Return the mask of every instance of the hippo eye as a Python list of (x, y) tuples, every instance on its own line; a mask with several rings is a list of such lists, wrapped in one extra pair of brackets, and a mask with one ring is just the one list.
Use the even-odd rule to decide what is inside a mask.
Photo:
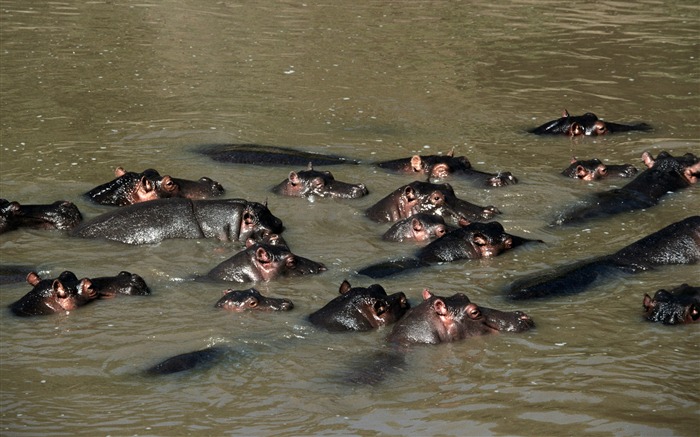
[(259, 303), (257, 299), (252, 298), (248, 300), (248, 305), (250, 308), (254, 308), (258, 306)]
[(469, 316), (473, 319), (478, 319), (481, 315), (480, 309), (475, 307), (476, 308), (473, 308), (469, 309)]
[(608, 173), (607, 169), (606, 167), (602, 167), (599, 169), (599, 173), (602, 175), (604, 175)]

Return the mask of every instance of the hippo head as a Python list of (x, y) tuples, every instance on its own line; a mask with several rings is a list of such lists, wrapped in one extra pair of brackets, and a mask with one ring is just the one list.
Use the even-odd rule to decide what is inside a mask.
[(650, 321), (671, 325), (675, 324), (692, 323), (700, 321), (700, 288), (696, 287), (690, 287), (686, 283), (670, 292), (663, 289), (657, 291), (652, 298), (646, 293), (643, 300), (643, 306), (645, 310), (645, 317)]
[(231, 311), (240, 312), (251, 310), (262, 311), (288, 311), (293, 308), (293, 304), (289, 299), (279, 298), (272, 298), (261, 295), (254, 287), (246, 290), (234, 290), (230, 289), (223, 291), (224, 295), (215, 305), (215, 307)]

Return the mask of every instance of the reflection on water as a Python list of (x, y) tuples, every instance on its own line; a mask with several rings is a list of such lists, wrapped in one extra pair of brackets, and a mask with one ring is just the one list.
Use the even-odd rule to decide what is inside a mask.
[[(698, 278), (697, 266), (674, 266), (606, 282), (579, 296), (514, 305), (502, 298), (502, 289), (515, 278), (550, 267), (614, 251), (672, 222), (697, 213), (697, 187), (668, 196), (657, 207), (562, 230), (545, 225), (564, 207), (592, 192), (622, 185), (614, 180), (590, 183), (564, 179), (559, 175), (573, 156), (641, 166), (641, 152), (699, 153), (698, 8), (693, 2), (641, 2), (638, 7), (608, 1), (582, 8), (543, 0), (504, 4), (439, 2), (286, 3), (266, 6), (255, 3), (24, 3), (4, 1), (0, 18), (0, 171), (0, 197), (32, 204), (72, 199), (87, 218), (106, 210), (83, 199), (81, 194), (111, 178), (117, 165), (136, 172), (152, 166), (164, 174), (194, 179), (207, 175), (223, 184), (229, 196), (264, 202), (286, 223), (284, 238), (296, 254), (325, 263), (330, 269), (321, 275), (258, 285), (260, 293), (292, 299), (296, 309), (284, 314), (229, 314), (212, 308), (227, 285), (191, 281), (240, 249), (239, 245), (208, 241), (167, 241), (147, 248), (70, 238), (58, 232), (18, 231), (0, 236), (1, 263), (24, 264), (55, 275), (68, 268), (80, 277), (112, 275), (124, 269), (143, 275), (155, 294), (102, 301), (65, 315), (27, 320), (2, 315), (0, 369), (2, 430), (5, 434), (170, 435), (193, 434), (508, 434), (693, 435), (698, 425), (697, 326), (661, 327), (641, 320), (642, 295)], [(370, 164), (413, 154), (445, 153), (454, 147), (480, 171), (512, 171), (521, 184), (497, 189), (478, 189), (463, 180), (450, 181), (459, 196), (477, 204), (498, 206), (506, 232), (546, 241), (544, 245), (520, 248), (495, 259), (447, 264), (380, 282), (389, 293), (403, 291), (415, 305), (425, 287), (445, 296), (462, 290), (481, 305), (524, 310), (536, 320), (537, 328), (525, 334), (496, 336), (407, 351), (407, 366), (375, 387), (348, 385), (341, 380), (351, 364), (383, 347), (386, 332), (334, 335), (314, 329), (304, 318), (334, 297), (343, 278), (360, 287), (372, 283), (353, 272), (375, 261), (413, 253), (415, 246), (380, 241), (386, 227), (367, 220), (362, 211), (411, 178), (387, 173)], [(370, 196), (346, 201), (287, 199), (269, 192), (291, 169), (225, 165), (192, 152), (199, 144), (253, 142), (349, 156), (363, 164), (329, 168), (338, 180), (368, 185)], [(524, 131), (559, 116), (565, 108), (576, 115), (590, 110), (608, 121), (652, 124), (653, 132), (580, 139), (534, 137)], [(141, 373), (166, 357), (216, 344), (226, 345), (232, 351), (212, 370), (155, 379)], [(26, 284), (2, 285), (1, 304), (5, 307), (29, 290)]]

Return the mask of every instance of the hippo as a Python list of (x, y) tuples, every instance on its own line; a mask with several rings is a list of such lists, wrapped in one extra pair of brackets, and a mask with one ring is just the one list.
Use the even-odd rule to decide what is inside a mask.
[(427, 212), (451, 219), (455, 224), (470, 220), (489, 219), (500, 213), (494, 206), (481, 207), (457, 198), (450, 184), (435, 184), (428, 182), (415, 181), (397, 189), (366, 210), (367, 217), (377, 222), (394, 222), (420, 212)]
[(386, 241), (402, 242), (407, 241), (421, 242), (441, 237), (450, 229), (446, 224), (442, 216), (426, 213), (417, 213), (394, 223), (383, 235), (382, 239)]
[(0, 199), (0, 234), (20, 228), (70, 230), (77, 226), (82, 220), (82, 216), (76, 205), (68, 201), (57, 201), (51, 204), (32, 204), (28, 205), (13, 201), (9, 201), (5, 199)]
[(700, 287), (691, 286), (685, 283), (669, 291), (661, 289), (655, 293), (653, 298), (646, 294), (644, 295), (643, 304), (646, 319), (653, 322), (660, 322), (667, 325), (693, 323), (700, 321)]
[(17, 301), (8, 306), (16, 316), (28, 316), (47, 315), (70, 311), (87, 304), (98, 298), (98, 293), (89, 279), (85, 278), (78, 280), (74, 273), (65, 270), (56, 279), (41, 279), (37, 273), (31, 271), (27, 276), (27, 282), (34, 288)]
[(216, 238), (223, 241), (234, 241), (245, 242), (248, 237), (264, 232), (281, 233), (283, 229), (282, 221), (273, 215), (265, 205), (241, 199), (229, 199), (193, 200), (180, 198), (154, 200), (126, 206), (103, 214), (83, 223), (72, 231), (71, 235), (83, 238), (101, 238), (134, 245), (157, 243), (170, 238)]
[(418, 250), (414, 258), (404, 258), (380, 263), (361, 269), (357, 273), (374, 278), (380, 278), (389, 276), (409, 270), (438, 263), (451, 262), (464, 259), (478, 259), (495, 257), (505, 251), (529, 242), (540, 241), (527, 239), (506, 233), (502, 225), (497, 222), (480, 223), (476, 222), (451, 231)]
[(145, 281), (140, 275), (126, 271), (121, 271), (118, 275), (102, 277), (90, 278), (94, 288), (97, 292), (100, 298), (107, 298), (119, 295), (136, 295), (141, 296), (146, 295), (150, 295), (151, 291)]
[(121, 167), (117, 167), (115, 171), (115, 179), (104, 184), (100, 185), (85, 193), (86, 197), (92, 201), (103, 205), (122, 206), (162, 198), (181, 197), (198, 200), (221, 196), (225, 191), (219, 183), (207, 177), (203, 177), (196, 181), (162, 176), (155, 169), (147, 169), (140, 173), (126, 171)]
[(228, 289), (223, 291), (223, 296), (216, 303), (214, 307), (236, 312), (241, 312), (250, 310), (261, 311), (288, 311), (294, 308), (291, 300), (282, 298), (274, 298), (263, 296), (256, 288), (250, 288), (245, 290), (238, 290)]
[(566, 135), (571, 137), (582, 136), (591, 136), (604, 135), (610, 133), (614, 133), (634, 131), (648, 131), (653, 130), (651, 126), (645, 123), (640, 123), (632, 125), (628, 125), (602, 121), (594, 114), (589, 112), (579, 116), (571, 116), (568, 111), (564, 110), (561, 118), (547, 122), (536, 128), (530, 130), (529, 132), (539, 135)]
[(528, 315), (520, 311), (507, 312), (480, 306), (471, 302), (465, 294), (458, 293), (448, 297), (442, 297), (434, 294), (428, 289), (424, 289), (422, 303), (408, 311), (406, 315), (396, 323), (386, 341), (402, 345), (417, 344), (437, 344), (457, 341), (476, 336), (486, 335), (499, 332), (524, 332), (534, 327), (534, 322)]
[(693, 216), (671, 224), (629, 245), (610, 255), (582, 260), (569, 265), (543, 272), (538, 272), (516, 281), (508, 287), (507, 297), (513, 300), (554, 297), (582, 292), (598, 279), (603, 279), (621, 273), (631, 274), (651, 270), (656, 267), (665, 265), (696, 264), (700, 259), (700, 216)]
[(350, 372), (343, 378), (345, 382), (353, 384), (374, 385), (381, 383), (391, 374), (405, 369), (408, 364), (406, 356), (415, 345), (434, 345), (459, 341), (474, 337), (504, 332), (521, 333), (531, 329), (536, 325), (531, 317), (520, 311), (503, 311), (480, 306), (472, 302), (464, 293), (457, 293), (449, 297), (444, 297), (433, 294), (428, 288), (422, 291), (423, 302), (412, 308), (395, 324), (386, 338), (388, 347), (377, 350), (361, 357), (362, 361), (354, 363)]
[(314, 165), (323, 166), (347, 164), (358, 164), (359, 162), (351, 158), (335, 155), (305, 152), (291, 148), (256, 144), (214, 144), (200, 147), (198, 152), (218, 162), (264, 166), (305, 166), (310, 162)]
[(588, 220), (651, 207), (657, 204), (662, 197), (668, 193), (686, 188), (696, 183), (700, 174), (700, 160), (690, 152), (680, 157), (674, 157), (666, 152), (661, 152), (655, 160), (649, 152), (643, 152), (642, 159), (648, 168), (623, 187), (598, 193), (589, 202), (561, 214), (556, 218), (553, 224), (558, 225), (584, 222)]
[(343, 198), (350, 199), (359, 198), (368, 194), (369, 192), (364, 184), (351, 184), (335, 180), (331, 172), (314, 170), (311, 161), (306, 170), (290, 172), (287, 179), (283, 181), (272, 189), (273, 193), (293, 197), (318, 197)]
[(212, 366), (222, 359), (229, 350), (229, 347), (219, 346), (212, 346), (203, 349), (191, 352), (180, 354), (167, 359), (147, 369), (144, 373), (149, 376), (157, 376), (168, 375), (198, 368), (199, 370), (203, 370)]
[(464, 156), (454, 157), (454, 149), (444, 155), (414, 155), (408, 158), (403, 158), (379, 162), (376, 165), (381, 168), (405, 174), (412, 174), (420, 176), (427, 176), (429, 180), (436, 179), (440, 180), (448, 177), (452, 175), (458, 176), (478, 183), (483, 186), (496, 187), (515, 184), (519, 181), (509, 172), (487, 173), (473, 169), (468, 159)]
[(635, 176), (638, 172), (637, 168), (630, 164), (612, 165), (603, 164), (599, 159), (595, 158), (588, 160), (580, 160), (572, 158), (570, 166), (562, 171), (562, 175), (576, 179), (581, 179), (587, 181), (591, 181), (600, 180), (606, 178), (629, 178)]
[(267, 282), (282, 277), (317, 274), (328, 269), (322, 264), (293, 254), (286, 245), (273, 245), (265, 243), (255, 242), (215, 267), (205, 276), (210, 279), (243, 283), (248, 282)]
[(341, 284), (339, 290), (340, 295), (329, 302), (325, 306), (311, 314), (309, 318), (310, 322), (329, 331), (368, 331), (394, 323), (402, 317), (410, 306), (404, 293), (400, 292), (388, 295), (383, 287), (377, 283), (366, 287), (352, 287), (348, 281), (344, 280)]

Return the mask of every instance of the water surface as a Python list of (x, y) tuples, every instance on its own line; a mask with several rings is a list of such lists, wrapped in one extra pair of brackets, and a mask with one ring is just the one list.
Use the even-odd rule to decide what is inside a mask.
[[(318, 276), (256, 285), (263, 294), (292, 298), (296, 309), (285, 314), (230, 314), (212, 308), (226, 285), (189, 282), (192, 274), (204, 273), (240, 249), (238, 244), (213, 241), (171, 241), (140, 247), (70, 238), (61, 232), (17, 231), (0, 236), (1, 263), (26, 264), (55, 276), (68, 268), (80, 277), (112, 275), (124, 269), (141, 274), (153, 289), (152, 297), (117, 298), (54, 317), (20, 319), (1, 313), (0, 414), (3, 435), (373, 435), (696, 435), (699, 424), (698, 326), (665, 327), (641, 319), (642, 295), (698, 279), (698, 266), (675, 266), (608, 281), (579, 295), (544, 301), (511, 303), (503, 299), (503, 289), (517, 277), (591, 256), (610, 253), (673, 222), (698, 213), (698, 187), (667, 196), (657, 207), (562, 230), (546, 226), (557, 211), (593, 192), (621, 185), (620, 181), (581, 183), (558, 175), (573, 156), (641, 166), (641, 153), (700, 153), (699, 6), (694, 2), (599, 2), (582, 8), (551, 1), (482, 2), (237, 2), (16, 2), (0, 2), (0, 197), (27, 203), (73, 200), (87, 218), (106, 210), (86, 202), (80, 194), (110, 179), (117, 165), (136, 172), (153, 166), (163, 174), (194, 179), (207, 175), (224, 184), (228, 196), (264, 202), (286, 225), (284, 236), (295, 253), (325, 263), (330, 270)], [(375, 387), (347, 384), (342, 377), (359, 359), (383, 347), (385, 332), (334, 335), (314, 329), (304, 318), (334, 297), (343, 278), (361, 287), (374, 282), (353, 272), (372, 262), (411, 253), (416, 246), (385, 243), (379, 238), (388, 226), (367, 221), (362, 211), (411, 178), (376, 170), (372, 162), (419, 154), (444, 153), (453, 148), (483, 171), (512, 171), (520, 185), (486, 190), (458, 180), (450, 181), (461, 198), (503, 210), (499, 219), (510, 233), (546, 241), (543, 245), (515, 250), (495, 259), (454, 263), (380, 281), (388, 292), (404, 291), (415, 305), (426, 287), (441, 295), (465, 292), (477, 304), (528, 312), (538, 324), (534, 331), (411, 350), (406, 368)], [(338, 180), (366, 183), (371, 195), (359, 200), (286, 199), (268, 192), (292, 170), (218, 164), (194, 152), (202, 144), (251, 142), (345, 155), (362, 161), (362, 165), (329, 167)], [(579, 139), (534, 137), (525, 130), (559, 116), (564, 108), (575, 114), (591, 111), (610, 121), (651, 123), (654, 132)], [(142, 371), (166, 357), (215, 344), (231, 347), (223, 362), (208, 370), (161, 378), (144, 378)], [(3, 285), (0, 302), (4, 308), (29, 290), (27, 284)]]

